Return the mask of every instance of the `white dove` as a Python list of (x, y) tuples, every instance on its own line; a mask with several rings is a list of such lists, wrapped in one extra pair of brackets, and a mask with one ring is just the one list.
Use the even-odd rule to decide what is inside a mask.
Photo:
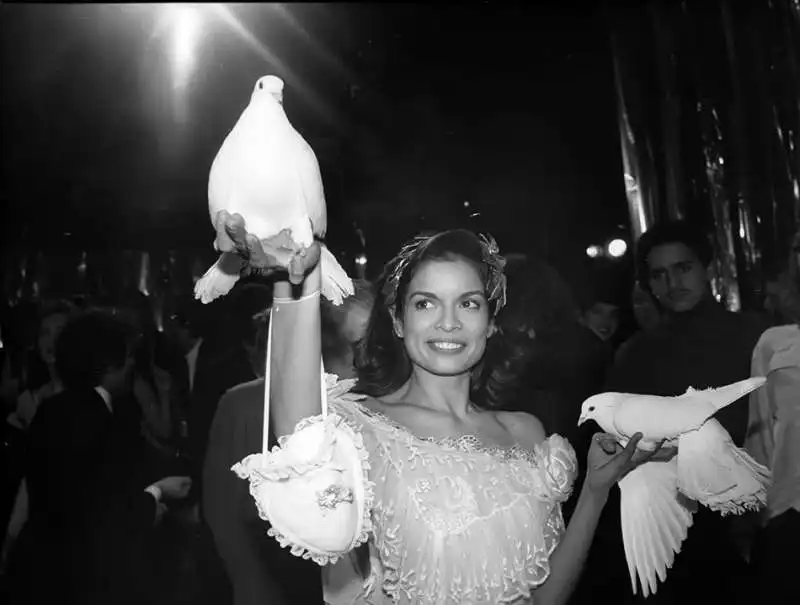
[(718, 411), (765, 384), (766, 378), (749, 379), (716, 389), (696, 390), (689, 388), (684, 395), (665, 397), (617, 393), (605, 393), (591, 397), (583, 403), (578, 425), (592, 418), (605, 431), (617, 437), (623, 445), (637, 432), (644, 435), (637, 446), (651, 451), (663, 440), (667, 446), (677, 446), (677, 456), (667, 462), (647, 462), (629, 473), (620, 481), (623, 540), (634, 594), (637, 574), (645, 597), (657, 590), (656, 574), (662, 582), (692, 523), (694, 500), (723, 514), (759, 508), (764, 505), (770, 472), (733, 444), (727, 432), (712, 416)]
[[(324, 237), (327, 226), (326, 204), (319, 166), (313, 150), (289, 122), (282, 105), (284, 83), (279, 77), (268, 75), (257, 80), (249, 103), (224, 141), (210, 169), (208, 188), (209, 212), (215, 228), (223, 210), (243, 216), (247, 231), (262, 240), (275, 236), (286, 230), (299, 250), (311, 246), (315, 237)], [(245, 264), (234, 252), (223, 252), (218, 260), (195, 285), (195, 296), (205, 304), (229, 292), (239, 278)], [(337, 305), (354, 291), (352, 281), (329, 250), (323, 245), (321, 249), (322, 294)]]

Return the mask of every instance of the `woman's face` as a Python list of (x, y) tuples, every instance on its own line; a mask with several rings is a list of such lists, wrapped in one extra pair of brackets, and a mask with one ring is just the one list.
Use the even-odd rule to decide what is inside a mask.
[(57, 313), (46, 317), (42, 322), (39, 329), (38, 340), (38, 349), (40, 356), (45, 363), (49, 365), (55, 363), (55, 342), (67, 320), (67, 314)]
[(411, 280), (405, 297), (402, 318), (395, 321), (395, 331), (403, 340), (411, 362), (416, 366), (435, 375), (447, 376), (458, 375), (469, 370), (479, 362), (484, 352), (487, 338), (494, 333), (494, 325), (489, 316), (489, 305), (484, 292), (484, 286), (476, 269), (466, 260), (437, 260), (426, 262), (420, 266)]

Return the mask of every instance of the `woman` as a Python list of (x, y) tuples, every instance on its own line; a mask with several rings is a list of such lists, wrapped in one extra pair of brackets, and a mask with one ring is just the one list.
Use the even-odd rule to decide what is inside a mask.
[(37, 342), (37, 357), (33, 359), (28, 372), (28, 383), (17, 399), (15, 411), (9, 415), (8, 422), (16, 427), (27, 430), (39, 406), (43, 400), (60, 392), (62, 387), (55, 369), (55, 341), (73, 309), (72, 305), (66, 302), (55, 301), (44, 305), (40, 314)]
[[(363, 366), (359, 368), (359, 389), (365, 396), (336, 397), (330, 389), (328, 407), (357, 434), (353, 443), (363, 442), (370, 465), (364, 491), (374, 493), (362, 536), (370, 545), (370, 569), (364, 595), (369, 603), (565, 603), (578, 576), (610, 487), (639, 461), (633, 460), (638, 434), (622, 452), (610, 436), (596, 435), (588, 459), (589, 472), (569, 528), (565, 532), (559, 506), (567, 499), (577, 464), (570, 445), (556, 434), (546, 439), (542, 426), (532, 415), (477, 408), (471, 401), (472, 378), (495, 331), (494, 318), (506, 300), (502, 262), (493, 243), (459, 229), (411, 241), (387, 267), (365, 336)], [(320, 336), (318, 246), (295, 255), (268, 241), (266, 255), (259, 241), (231, 235), (243, 232), (239, 216), (219, 233), (219, 250), (238, 248), (257, 266), (287, 266), (290, 280), (276, 282), (273, 310), (272, 419), (276, 435), (290, 435), (300, 421), (320, 413)], [(247, 457), (236, 471), (254, 484), (264, 483), (256, 457)], [(307, 549), (283, 534), (277, 538), (296, 552), (326, 562), (316, 545)], [(338, 492), (333, 504), (352, 501), (354, 492)]]
[(751, 370), (753, 376), (768, 376), (767, 386), (750, 395), (749, 421), (745, 446), (759, 462), (772, 470), (772, 483), (767, 494), (767, 509), (761, 515), (752, 556), (757, 575), (757, 599), (772, 603), (795, 603), (800, 601), (800, 585), (791, 577), (800, 563), (797, 546), (800, 539), (800, 231), (794, 237), (787, 270), (779, 279), (776, 294), (776, 314), (786, 320), (786, 324), (770, 328), (762, 334), (753, 352)]

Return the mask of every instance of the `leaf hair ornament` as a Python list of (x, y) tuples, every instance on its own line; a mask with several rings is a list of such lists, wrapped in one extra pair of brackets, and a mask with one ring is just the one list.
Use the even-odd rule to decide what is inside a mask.
[[(487, 268), (487, 277), (485, 285), (487, 299), (493, 307), (493, 316), (497, 315), (507, 302), (506, 287), (506, 277), (503, 271), (507, 261), (500, 255), (499, 247), (493, 237), (487, 234), (471, 234), (476, 238), (481, 250), (481, 259)], [(386, 266), (387, 276), (382, 293), (385, 299), (386, 305), (391, 307), (395, 304), (401, 280), (412, 263), (417, 260), (432, 241), (448, 231), (431, 234), (421, 234), (416, 236), (402, 247), (400, 251)]]

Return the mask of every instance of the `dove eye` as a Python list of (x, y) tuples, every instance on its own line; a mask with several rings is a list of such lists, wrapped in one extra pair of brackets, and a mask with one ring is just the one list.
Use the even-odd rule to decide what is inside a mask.
[(263, 82), (259, 82), (258, 84), (258, 88), (261, 89), (263, 89), (264, 85)]
[(591, 412), (595, 411), (595, 406), (590, 406), (589, 409), (590, 413)]

